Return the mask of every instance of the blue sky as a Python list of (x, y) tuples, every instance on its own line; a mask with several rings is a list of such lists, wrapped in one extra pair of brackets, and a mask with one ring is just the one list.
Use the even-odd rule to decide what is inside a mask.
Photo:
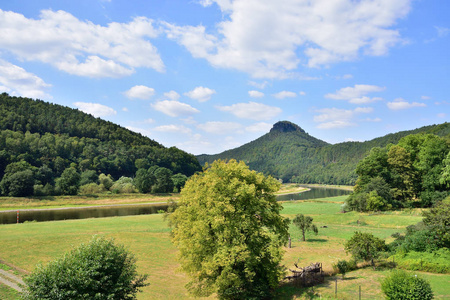
[(19, 0), (0, 2), (0, 92), (40, 99), (78, 109), (141, 133), (169, 147), (174, 146), (194, 154), (214, 154), (249, 142), (268, 132), (276, 121), (287, 120), (297, 124), (310, 134), (329, 143), (368, 140), (394, 132), (450, 121), (450, 1), (446, 0), (208, 0), (65, 0), (52, 1)]

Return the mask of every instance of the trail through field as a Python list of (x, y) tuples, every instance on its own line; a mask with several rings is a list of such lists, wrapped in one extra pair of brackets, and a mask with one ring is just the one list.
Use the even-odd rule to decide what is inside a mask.
[(18, 285), (24, 285), (24, 284), (23, 280), (19, 277), (7, 271), (0, 269), (0, 283), (2, 283), (20, 292), (22, 292), (22, 288)]

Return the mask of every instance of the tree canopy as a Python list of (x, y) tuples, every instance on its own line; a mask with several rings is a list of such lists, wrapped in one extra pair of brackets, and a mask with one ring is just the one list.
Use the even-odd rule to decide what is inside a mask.
[(288, 220), (280, 216), (281, 205), (277, 202), (274, 194), (280, 187), (280, 183), (273, 178), (250, 170), (244, 163), (231, 160), (227, 162), (219, 160), (206, 167), (203, 173), (196, 174), (189, 179), (181, 192), (181, 196), (176, 209), (170, 216), (172, 227), (172, 240), (179, 250), (179, 258), (181, 269), (189, 275), (190, 279), (187, 288), (193, 295), (206, 296), (216, 292), (221, 299), (259, 299), (269, 296), (273, 288), (278, 284), (282, 271), (280, 264), (282, 257), (282, 246), (286, 243), (288, 235)]
[(47, 266), (40, 265), (28, 276), (24, 279), (26, 286), (22, 297), (27, 300), (50, 299), (96, 299), (129, 300), (135, 299), (138, 292), (144, 287), (147, 275), (138, 275), (135, 256), (121, 245), (117, 245), (111, 240), (95, 236), (86, 244), (82, 244), (57, 260), (51, 261)]
[(392, 208), (415, 207), (429, 207), (445, 198), (450, 193), (450, 189), (447, 183), (448, 171), (448, 160), (450, 149), (450, 140), (431, 134), (417, 134), (404, 137), (395, 145), (390, 144), (383, 148), (376, 147), (371, 150), (368, 156), (361, 160), (356, 167), (358, 178), (353, 194), (347, 199), (347, 204), (350, 209), (359, 211), (378, 210), (387, 210)]

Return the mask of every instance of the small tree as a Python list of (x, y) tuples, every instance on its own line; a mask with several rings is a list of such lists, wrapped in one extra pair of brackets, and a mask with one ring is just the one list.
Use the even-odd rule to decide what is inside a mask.
[(333, 269), (339, 273), (342, 274), (342, 278), (343, 280), (345, 275), (350, 269), (349, 263), (345, 260), (340, 260), (335, 264), (333, 265)]
[(415, 275), (410, 274), (402, 270), (393, 270), (385, 279), (381, 281), (381, 288), (383, 292), (388, 300), (429, 300), (433, 299), (433, 293), (429, 282), (422, 278)]
[(78, 191), (80, 184), (80, 175), (76, 170), (75, 168), (70, 167), (65, 169), (60, 178), (58, 178), (56, 184), (57, 186), (60, 190), (62, 194), (72, 195), (76, 195)]
[(94, 236), (89, 243), (81, 245), (62, 257), (51, 262), (47, 266), (38, 265), (36, 270), (24, 279), (26, 287), (22, 297), (27, 300), (50, 299), (108, 299), (127, 300), (136, 299), (136, 295), (142, 287), (146, 286), (145, 281), (148, 275), (138, 275), (136, 269), (136, 258), (121, 245), (115, 245), (113, 240), (108, 240), (104, 238)]
[(311, 231), (315, 233), (316, 235), (318, 234), (318, 230), (316, 225), (312, 224), (313, 218), (309, 217), (310, 216), (305, 216), (302, 214), (297, 214), (293, 221), (294, 225), (295, 225), (301, 230), (302, 234), (302, 240), (305, 241), (305, 235), (307, 231)]
[(385, 241), (376, 237), (369, 233), (364, 233), (356, 231), (350, 240), (345, 243), (345, 249), (347, 253), (351, 253), (355, 260), (359, 260), (370, 261), (372, 266), (375, 267), (374, 259), (379, 258), (380, 252), (385, 250), (386, 246)]

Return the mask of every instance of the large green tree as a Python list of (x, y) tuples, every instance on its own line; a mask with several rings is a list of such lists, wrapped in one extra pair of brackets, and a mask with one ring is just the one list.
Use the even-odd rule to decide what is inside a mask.
[(270, 296), (272, 289), (277, 286), (282, 272), (280, 264), (282, 257), (282, 246), (286, 243), (288, 235), (288, 220), (280, 216), (281, 205), (277, 202), (274, 194), (280, 187), (279, 181), (250, 170), (244, 163), (233, 160), (227, 162), (219, 160), (206, 167), (203, 173), (196, 174), (189, 179), (181, 192), (181, 196), (176, 209), (170, 216), (172, 227), (172, 239), (179, 250), (179, 259), (182, 270), (188, 274), (190, 278), (187, 288), (193, 295), (206, 296), (216, 292), (221, 299), (260, 299)]
[(147, 275), (138, 275), (135, 256), (125, 249), (123, 245), (116, 245), (114, 241), (99, 237), (93, 237), (89, 243), (81, 245), (57, 260), (51, 261), (47, 266), (39, 265), (35, 271), (24, 279), (26, 286), (22, 297), (27, 300), (50, 299), (98, 299), (127, 300), (136, 299), (136, 295), (145, 284)]

